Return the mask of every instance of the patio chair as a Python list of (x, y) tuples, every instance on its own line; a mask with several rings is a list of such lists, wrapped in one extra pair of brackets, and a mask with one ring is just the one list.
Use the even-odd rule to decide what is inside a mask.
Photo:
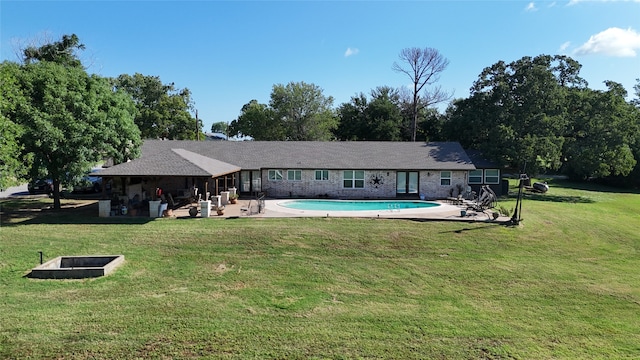
[(477, 211), (483, 211), (496, 207), (497, 197), (491, 188), (486, 185), (482, 185), (481, 189), (477, 199), (473, 202), (472, 202), (470, 207)]

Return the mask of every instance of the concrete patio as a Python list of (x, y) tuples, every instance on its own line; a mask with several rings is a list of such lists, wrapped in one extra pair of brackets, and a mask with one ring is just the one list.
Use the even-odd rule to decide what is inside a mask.
[[(451, 204), (446, 201), (437, 201), (442, 206), (426, 211), (414, 211), (408, 210), (404, 211), (352, 211), (348, 212), (304, 211), (283, 208), (277, 205), (278, 199), (271, 199), (265, 200), (265, 210), (262, 214), (258, 212), (258, 204), (256, 200), (239, 199), (236, 204), (226, 204), (223, 215), (217, 215), (215, 211), (211, 211), (210, 219), (219, 219), (243, 217), (262, 218), (297, 217), (350, 217), (400, 219), (415, 219), (441, 221), (488, 222), (496, 222), (500, 223), (509, 221), (510, 217), (500, 216), (494, 220), (493, 215), (494, 211), (490, 210), (483, 212), (469, 209), (471, 203)], [(180, 218), (190, 217), (189, 208), (197, 206), (198, 210), (197, 218), (201, 218), (200, 207), (197, 203), (192, 203), (173, 210), (173, 217)], [(465, 216), (461, 216), (461, 211), (466, 211)]]

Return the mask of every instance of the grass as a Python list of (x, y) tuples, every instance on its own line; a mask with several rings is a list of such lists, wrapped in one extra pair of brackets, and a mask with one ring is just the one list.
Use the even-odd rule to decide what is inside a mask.
[[(373, 358), (512, 359), (630, 359), (640, 357), (640, 256), (640, 195), (603, 188), (582, 188), (577, 184), (554, 182), (548, 195), (527, 195), (523, 205), (523, 221), (517, 228), (485, 223), (426, 222), (398, 220), (319, 218), (315, 219), (163, 219), (120, 222), (97, 218), (97, 208), (83, 209), (82, 204), (68, 199), (66, 211), (36, 211), (51, 200), (4, 201), (0, 244), (0, 358), (30, 359), (207, 358), (238, 359), (252, 358), (331, 359)], [(44, 251), (46, 260), (61, 255), (102, 254), (124, 254), (127, 262), (110, 276), (89, 280), (38, 280), (22, 277), (39, 262), (38, 251)], [(511, 198), (500, 203), (512, 209), (516, 201)]]

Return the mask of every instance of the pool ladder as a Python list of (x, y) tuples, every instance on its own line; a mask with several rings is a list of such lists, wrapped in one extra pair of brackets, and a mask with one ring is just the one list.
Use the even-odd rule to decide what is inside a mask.
[(257, 213), (263, 213), (265, 212), (265, 198), (266, 194), (262, 192), (257, 194), (255, 199), (251, 199), (246, 207), (241, 208), (241, 211), (246, 213), (247, 216), (253, 215), (255, 212), (253, 211), (254, 203), (253, 205), (254, 200), (256, 201), (257, 211)]

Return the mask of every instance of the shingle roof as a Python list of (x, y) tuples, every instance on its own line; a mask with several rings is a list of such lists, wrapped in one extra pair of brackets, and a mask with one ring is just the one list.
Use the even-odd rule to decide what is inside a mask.
[(167, 149), (170, 151), (161, 151), (145, 154), (140, 158), (116, 166), (100, 170), (94, 174), (98, 176), (175, 176), (216, 177), (240, 171), (239, 167), (214, 159), (209, 158), (193, 152), (182, 149)]
[(471, 149), (466, 149), (465, 151), (471, 160), (477, 168), (498, 168), (497, 164), (491, 161), (486, 159), (483, 154), (479, 150)]
[(225, 141), (215, 142), (146, 140), (143, 145), (141, 158), (101, 171), (98, 175), (150, 175), (213, 176), (213, 172), (222, 172), (233, 169), (255, 170), (268, 168), (299, 169), (356, 169), (379, 170), (472, 170), (476, 168), (458, 142), (432, 142), (428, 143), (410, 142), (336, 142), (292, 141)]

